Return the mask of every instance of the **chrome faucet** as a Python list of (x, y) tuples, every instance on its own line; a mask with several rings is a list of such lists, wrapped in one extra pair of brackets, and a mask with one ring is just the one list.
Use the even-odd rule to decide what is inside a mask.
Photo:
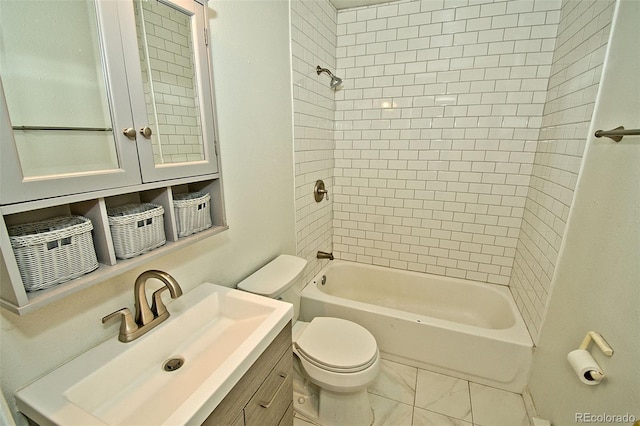
[(322, 252), (324, 251), (318, 251), (316, 257), (319, 259), (325, 259), (334, 260), (334, 257), (332, 253)]
[[(136, 280), (134, 285), (135, 305), (136, 310), (135, 321), (140, 326), (144, 326), (162, 316), (166, 313), (165, 320), (169, 315), (165, 306), (161, 299), (160, 294), (167, 289), (170, 291), (171, 297), (174, 299), (182, 295), (182, 289), (174, 278), (169, 274), (165, 272), (157, 270), (149, 270), (142, 273)], [(150, 309), (146, 296), (146, 281), (150, 278), (155, 278), (163, 282), (164, 286), (158, 290), (153, 295), (153, 303)]]
[[(169, 290), (171, 298), (175, 299), (183, 294), (182, 290), (177, 281), (169, 274), (165, 272), (157, 270), (149, 270), (142, 273), (136, 280), (134, 285), (135, 307), (135, 320), (128, 308), (123, 308), (108, 315), (102, 318), (102, 324), (119, 315), (122, 316), (119, 336), (119, 340), (126, 343), (134, 340), (143, 335), (167, 319), (170, 315), (160, 296), (165, 290)], [(146, 281), (150, 278), (155, 278), (163, 282), (164, 286), (154, 292), (152, 297), (153, 301), (150, 308), (146, 295)]]

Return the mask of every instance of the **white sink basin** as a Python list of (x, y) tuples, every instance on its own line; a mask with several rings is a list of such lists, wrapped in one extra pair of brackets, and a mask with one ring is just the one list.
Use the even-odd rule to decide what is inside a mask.
[[(20, 411), (42, 425), (163, 425), (200, 424), (218, 404), (283, 328), (292, 319), (293, 308), (290, 304), (209, 283), (204, 283), (167, 306), (171, 316), (167, 321), (131, 343), (119, 343), (116, 336), (91, 349), (16, 393), (17, 404)], [(183, 366), (173, 371), (164, 371), (164, 362), (176, 356), (185, 360)]]

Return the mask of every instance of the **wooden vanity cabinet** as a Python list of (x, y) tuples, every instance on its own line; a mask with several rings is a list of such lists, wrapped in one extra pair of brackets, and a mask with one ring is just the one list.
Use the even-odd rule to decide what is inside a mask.
[(203, 423), (204, 426), (218, 426), (222, 425), (241, 426), (284, 426), (293, 424), (293, 371), (292, 367), (293, 355), (291, 348), (291, 326), (289, 323), (281, 332), (216, 408)]

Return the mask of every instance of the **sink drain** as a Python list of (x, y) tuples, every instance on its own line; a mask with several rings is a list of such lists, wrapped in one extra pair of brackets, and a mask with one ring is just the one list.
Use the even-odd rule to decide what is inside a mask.
[(184, 358), (179, 357), (175, 357), (168, 360), (164, 363), (163, 368), (165, 371), (169, 372), (177, 370), (183, 366), (185, 361)]

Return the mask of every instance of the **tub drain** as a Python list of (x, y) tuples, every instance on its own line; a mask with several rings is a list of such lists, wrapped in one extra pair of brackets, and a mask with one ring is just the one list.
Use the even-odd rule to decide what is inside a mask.
[(179, 357), (175, 357), (168, 360), (164, 363), (163, 368), (165, 371), (169, 372), (174, 371), (178, 369), (183, 366), (185, 361), (183, 358)]

